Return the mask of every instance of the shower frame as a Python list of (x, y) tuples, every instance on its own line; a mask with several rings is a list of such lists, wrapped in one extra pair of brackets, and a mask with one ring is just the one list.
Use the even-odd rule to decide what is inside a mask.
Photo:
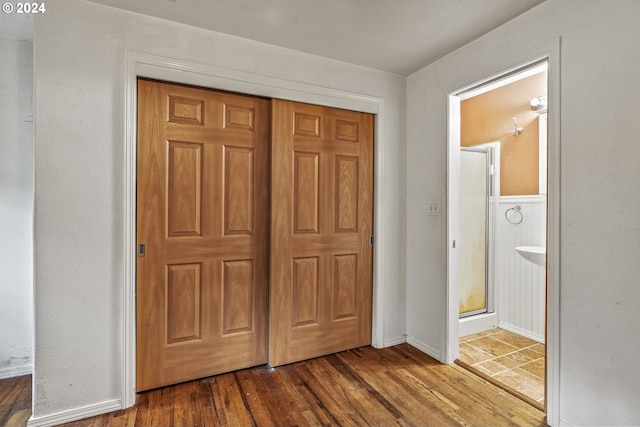
[[(491, 314), (496, 312), (496, 292), (498, 288), (497, 283), (498, 278), (496, 265), (498, 261), (495, 253), (496, 221), (500, 190), (500, 170), (499, 166), (500, 152), (500, 141), (460, 148), (461, 152), (485, 154), (485, 196), (484, 253), (484, 282), (485, 302), (484, 307), (458, 314), (462, 320), (470, 321), (472, 317), (484, 314)], [(465, 242), (461, 239), (460, 244), (464, 246)], [(461, 176), (463, 171), (461, 166), (460, 172)]]

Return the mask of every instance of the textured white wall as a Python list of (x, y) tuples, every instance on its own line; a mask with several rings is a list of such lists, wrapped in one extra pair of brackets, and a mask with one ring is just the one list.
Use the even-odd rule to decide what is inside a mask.
[(0, 13), (0, 37), (16, 40), (29, 41), (33, 41), (33, 14), (21, 14), (15, 13), (15, 6), (17, 2), (9, 1), (14, 7), (14, 13)]
[(384, 341), (402, 340), (405, 328), (404, 300), (405, 132), (406, 78), (161, 20), (150, 18), (78, 0), (47, 4), (47, 13), (35, 21), (36, 165), (36, 272), (36, 336), (34, 390), (35, 394), (34, 417), (41, 419), (66, 411), (120, 399), (122, 383), (121, 345), (123, 274), (121, 249), (124, 243), (123, 180), (123, 51), (129, 50), (265, 76), (379, 97), (385, 100), (384, 144), (380, 160), (384, 167), (380, 190), (385, 200), (382, 230), (388, 256), (382, 260), (386, 293), (384, 297)]
[(442, 195), (446, 188), (447, 93), (460, 88), (469, 78), (556, 38), (561, 37), (561, 116), (560, 315), (560, 419), (571, 425), (640, 425), (640, 366), (637, 362), (640, 346), (637, 331), (640, 302), (640, 226), (638, 220), (640, 209), (640, 147), (638, 143), (640, 100), (640, 58), (636, 53), (640, 48), (640, 2), (633, 0), (547, 0), (541, 5), (412, 75), (408, 78), (407, 181), (407, 261), (407, 335), (437, 350), (444, 349), (446, 293), (446, 216), (426, 217), (427, 202)]
[(33, 330), (33, 171), (34, 140), (33, 129), (33, 67), (32, 42), (6, 38), (0, 36), (0, 264), (0, 378), (28, 374), (32, 368)]

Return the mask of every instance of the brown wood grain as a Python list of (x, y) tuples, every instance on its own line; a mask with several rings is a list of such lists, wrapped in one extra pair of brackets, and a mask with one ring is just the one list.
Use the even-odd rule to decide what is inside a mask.
[[(137, 404), (130, 408), (67, 424), (63, 427), (125, 426), (129, 427), (210, 426), (250, 426), (255, 427), (300, 426), (522, 426), (541, 427), (546, 425), (543, 412), (464, 369), (456, 365), (443, 365), (406, 343), (385, 349), (365, 347), (287, 365), (271, 370), (264, 366), (254, 367), (137, 394)], [(0, 425), (24, 427), (30, 414), (30, 376), (0, 380)]]
[(9, 426), (22, 427), (26, 425), (31, 415), (31, 399), (32, 379), (30, 374), (22, 376), (4, 379), (0, 379), (0, 426)]
[(270, 314), (269, 364), (276, 366), (366, 345), (371, 342), (372, 283), (372, 248), (368, 242), (373, 223), (373, 116), (369, 114), (272, 99), (272, 200), (270, 294)]
[(137, 243), (146, 245), (146, 256), (137, 258), (137, 390), (145, 390), (261, 364), (267, 362), (267, 323), (268, 285), (270, 100), (140, 79), (138, 83), (138, 144)]

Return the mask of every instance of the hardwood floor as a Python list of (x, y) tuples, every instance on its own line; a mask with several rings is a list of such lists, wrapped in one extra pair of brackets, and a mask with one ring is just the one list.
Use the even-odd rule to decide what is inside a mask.
[(17, 377), (0, 380), (0, 426), (17, 427), (26, 426), (27, 422), (31, 415), (31, 392), (32, 384), (30, 375)]
[(545, 426), (544, 416), (542, 412), (456, 365), (443, 365), (407, 344), (377, 350), (367, 347), (287, 365), (270, 370), (263, 366), (140, 393), (134, 407), (65, 425), (68, 427), (96, 426), (329, 426)]

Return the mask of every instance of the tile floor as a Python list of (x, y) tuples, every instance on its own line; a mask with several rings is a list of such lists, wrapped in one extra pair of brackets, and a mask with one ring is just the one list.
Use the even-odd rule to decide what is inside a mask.
[(520, 393), (543, 408), (545, 388), (544, 384), (545, 370), (545, 346), (531, 339), (497, 328), (460, 338), (460, 361), (503, 385)]

